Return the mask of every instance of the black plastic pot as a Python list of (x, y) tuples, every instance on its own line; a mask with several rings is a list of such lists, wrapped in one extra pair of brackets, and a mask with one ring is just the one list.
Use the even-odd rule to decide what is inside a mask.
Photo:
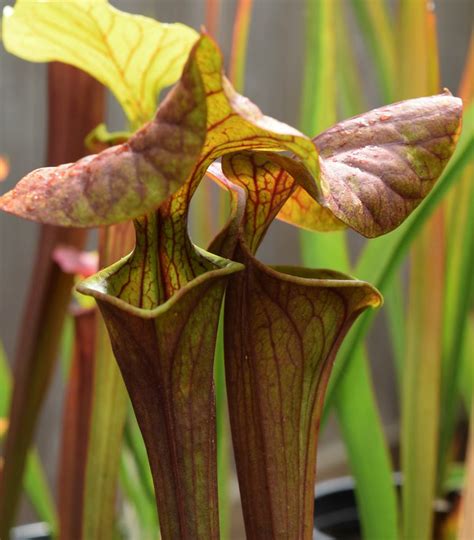
[[(315, 504), (314, 517), (315, 525), (313, 540), (362, 540), (354, 488), (354, 480), (350, 477), (341, 477), (317, 484), (315, 491)], [(434, 522), (434, 538), (442, 537), (441, 532), (447, 519), (459, 503), (460, 495), (458, 491), (451, 491), (444, 499), (435, 501), (433, 509), (435, 517)], [(400, 489), (402, 482), (402, 476), (397, 472), (394, 476), (394, 484)]]
[(10, 540), (52, 540), (49, 527), (46, 523), (34, 523), (20, 526), (11, 529), (10, 536)]
[(313, 536), (314, 540), (360, 540), (361, 538), (357, 508), (354, 487), (354, 480), (350, 477), (342, 477), (322, 482), (317, 484), (315, 492), (315, 508), (314, 512), (315, 528)]
[[(314, 519), (315, 525), (313, 540), (362, 540), (354, 488), (354, 480), (350, 477), (341, 477), (323, 482), (317, 484), (315, 491), (315, 502)], [(14, 528), (11, 532), (10, 540), (52, 540), (48, 525), (44, 523), (35, 523)], [(442, 526), (442, 522), (459, 500), (459, 492), (451, 492), (444, 501), (437, 501), (435, 509), (435, 530)], [(401, 476), (398, 472), (394, 477), (394, 483), (399, 489), (402, 483)]]

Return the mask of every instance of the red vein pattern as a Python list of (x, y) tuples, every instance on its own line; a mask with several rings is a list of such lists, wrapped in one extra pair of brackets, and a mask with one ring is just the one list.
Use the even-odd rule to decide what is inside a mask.
[(18, 183), (14, 189), (0, 198), (0, 209), (33, 220), (57, 225), (87, 227), (113, 224), (140, 216), (154, 209), (185, 182), (201, 152), (206, 135), (206, 107), (201, 77), (193, 54), (185, 67), (180, 81), (173, 89), (160, 107), (154, 119), (139, 130), (125, 143), (107, 149), (96, 155), (85, 157), (75, 163), (39, 169), (31, 173)]
[[(218, 539), (213, 362), (218, 318), (224, 290), (230, 279), (225, 310), (226, 365), (231, 419), (248, 538), (310, 538), (312, 529), (312, 488), (315, 472), (315, 446), (322, 400), (336, 350), (349, 326), (363, 309), (380, 304), (380, 295), (367, 284), (333, 272), (286, 269), (277, 272), (260, 264), (253, 256), (271, 221), (293, 199), (300, 215), (303, 208), (317, 213), (311, 218), (319, 227), (340, 228), (343, 222), (369, 236), (384, 233), (406, 216), (408, 206), (383, 216), (400, 184), (391, 184), (390, 167), (382, 171), (376, 153), (389, 152), (396, 171), (408, 165), (405, 149), (398, 155), (398, 144), (414, 152), (415, 180), (433, 180), (452, 151), (460, 113), (458, 101), (446, 95), (391, 107), (404, 121), (384, 119), (378, 111), (336, 126), (312, 142), (292, 128), (263, 115), (249, 100), (237, 94), (222, 74), (222, 57), (215, 43), (205, 35), (194, 45), (180, 80), (151, 121), (126, 142), (72, 164), (33, 172), (0, 200), (0, 208), (32, 219), (64, 225), (93, 226), (135, 219), (136, 246), (132, 254), (81, 284), (79, 290), (97, 299), (146, 444), (152, 470), (163, 539)], [(212, 247), (235, 262), (213, 256), (193, 246), (187, 234), (187, 215), (191, 197), (209, 166), (220, 156), (230, 183), (218, 172), (220, 179), (234, 194), (234, 218)], [(423, 169), (421, 155), (427, 146), (436, 159)], [(436, 129), (441, 141), (439, 147), (421, 133)], [(296, 159), (267, 153), (291, 151)], [(362, 202), (363, 212), (355, 203), (356, 194)], [(414, 111), (423, 110), (419, 124)], [(302, 189), (308, 199), (297, 198)]]
[[(200, 99), (205, 107), (205, 115), (198, 108), (191, 112), (206, 121), (206, 135), (200, 154), (183, 186), (164, 201), (157, 210), (135, 220), (136, 246), (131, 255), (83, 283), (78, 290), (96, 297), (107, 325), (115, 354), (129, 392), (146, 445), (152, 469), (163, 538), (218, 538), (213, 371), (214, 350), (220, 306), (228, 276), (242, 269), (241, 265), (205, 253), (192, 245), (187, 232), (187, 216), (190, 200), (210, 163), (226, 153), (247, 148), (262, 150), (290, 150), (314, 165), (316, 156), (312, 142), (291, 128), (265, 116), (249, 101), (234, 92), (222, 74), (222, 57), (211, 39), (204, 35), (194, 48), (183, 78), (190, 77), (186, 70), (193, 70), (193, 81), (200, 77), (203, 93)], [(169, 174), (173, 177), (175, 163), (170, 163)], [(154, 150), (143, 143), (143, 152)], [(173, 146), (175, 141), (171, 138), (166, 144)], [(136, 143), (136, 134), (128, 144)], [(177, 95), (169, 98), (171, 104)]]
[(166, 539), (213, 539), (219, 537), (218, 524), (213, 373), (213, 360), (219, 313), (226, 282), (230, 274), (241, 269), (240, 265), (202, 253), (192, 246), (181, 223), (174, 230), (175, 220), (164, 218), (165, 208), (154, 215), (150, 215), (136, 222), (137, 243), (134, 252), (127, 258), (83, 283), (78, 290), (96, 297), (107, 325), (114, 352), (131, 398), (146, 445), (154, 480), (162, 537)]
[[(439, 95), (403, 101), (374, 110), (337, 124), (315, 138), (314, 142), (319, 154), (321, 192), (315, 197), (319, 204), (327, 209), (341, 222), (367, 237), (374, 237), (390, 232), (403, 222), (428, 194), (441, 174), (455, 148), (461, 124), (462, 102), (447, 91)], [(302, 187), (298, 187), (279, 216), (283, 220), (318, 230), (327, 230), (327, 223), (318, 224), (318, 208)], [(307, 211), (303, 212), (297, 207), (299, 203)]]
[(380, 296), (371, 286), (330, 271), (302, 271), (285, 269), (285, 273), (277, 272), (257, 262), (243, 244), (239, 244), (234, 257), (245, 265), (245, 271), (232, 278), (227, 288), (225, 307), (225, 350), (227, 391), (234, 449), (247, 536), (251, 539), (289, 538), (311, 539), (313, 532), (314, 487), (316, 474), (316, 448), (322, 404), (327, 383), (337, 350), (345, 334), (358, 315), (366, 308), (380, 304)]
[(253, 255), (266, 229), (293, 191), (296, 184), (291, 177), (282, 174), (280, 167), (271, 161), (272, 156), (248, 153), (226, 156), (223, 162), (224, 177), (218, 166), (213, 166), (210, 173), (230, 189), (234, 200), (233, 215), (227, 229), (210, 248), (245, 265), (245, 270), (231, 277), (226, 291), (225, 314), (225, 356), (228, 399), (233, 441), (247, 537), (251, 539), (289, 538), (312, 539), (317, 434), (326, 385), (337, 350), (345, 334), (358, 315), (366, 308), (378, 306), (382, 300), (379, 293), (368, 284), (336, 272), (286, 268), (272, 269), (258, 262)]
[(81, 284), (79, 290), (96, 298), (107, 325), (113, 349), (127, 387), (147, 449), (154, 481), (162, 538), (219, 539), (218, 523), (213, 372), (214, 351), (220, 307), (228, 276), (241, 269), (240, 265), (202, 252), (192, 245), (187, 235), (185, 214), (179, 219), (166, 213), (177, 200), (173, 198), (158, 211), (135, 221), (136, 247), (131, 255)]
[(226, 272), (218, 271), (181, 292), (179, 300), (163, 306), (158, 314), (145, 318), (136, 313), (130, 313), (111, 302), (99, 300), (99, 305), (107, 324), (113, 348), (133, 404), (145, 442), (153, 475), (162, 537), (166, 539), (219, 539), (216, 466), (214, 393), (213, 382), (213, 359), (219, 312), (226, 280)]
[(222, 73), (223, 60), (217, 45), (204, 34), (193, 48), (180, 80), (157, 111), (155, 118), (138, 131), (126, 142), (74, 163), (34, 171), (21, 180), (14, 189), (0, 198), (0, 209), (31, 220), (65, 226), (87, 227), (111, 224), (137, 218), (155, 210), (171, 195), (176, 195), (169, 205), (174, 214), (181, 215), (187, 211), (187, 204), (206, 170), (213, 161), (222, 155), (244, 149), (256, 151), (290, 151), (305, 162), (307, 168), (317, 177), (317, 154), (313, 143), (293, 128), (265, 115), (246, 98), (236, 93)]

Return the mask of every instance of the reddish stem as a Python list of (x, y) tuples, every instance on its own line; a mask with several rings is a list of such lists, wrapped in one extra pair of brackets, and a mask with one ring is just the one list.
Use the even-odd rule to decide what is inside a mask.
[(63, 434), (60, 458), (59, 487), (59, 512), (60, 538), (65, 539), (82, 538), (82, 517), (83, 511), (85, 478), (90, 420), (92, 407), (93, 381), (95, 357), (96, 309), (78, 310), (74, 315), (75, 331), (74, 335), (75, 343), (73, 360), (67, 388), (66, 401), (63, 418)]
[[(22, 479), (27, 453), (33, 439), (36, 425), (54, 368), (65, 314), (70, 299), (73, 277), (63, 273), (51, 257), (54, 249), (61, 244), (82, 248), (85, 242), (87, 233), (83, 230), (58, 228), (44, 225), (41, 230), (28, 296), (18, 338), (14, 366), (14, 384), (10, 415), (10, 424), (3, 453), (5, 462), (0, 481), (0, 538), (7, 538), (15, 517), (21, 493)], [(48, 82), (49, 86), (48, 101), (48, 148), (47, 163), (52, 165), (76, 160), (85, 154), (84, 138), (104, 117), (104, 94), (103, 87), (84, 73), (70, 66), (58, 63), (48, 65)]]

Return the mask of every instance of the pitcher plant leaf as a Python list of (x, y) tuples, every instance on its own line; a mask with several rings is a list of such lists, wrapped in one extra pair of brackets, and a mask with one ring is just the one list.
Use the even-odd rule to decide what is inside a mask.
[[(281, 212), (279, 218), (301, 226), (318, 230), (328, 230), (328, 222), (324, 221), (319, 226), (320, 205), (330, 210), (339, 221), (335, 221), (336, 225), (342, 222), (366, 237), (375, 237), (392, 231), (406, 219), (428, 194), (445, 167), (455, 148), (461, 124), (462, 102), (445, 90), (443, 94), (404, 101), (373, 110), (337, 124), (315, 138), (314, 143), (319, 153), (320, 175), (319, 184), (322, 188), (317, 197), (318, 205), (310, 202), (308, 194), (302, 187), (298, 187)], [(312, 212), (316, 216), (313, 220), (308, 216)]]
[(281, 173), (281, 167), (291, 168), (288, 163), (280, 160), (278, 165), (271, 161), (271, 155), (246, 152), (224, 156), (222, 168), (215, 163), (208, 173), (231, 191), (233, 198), (232, 218), (225, 230), (210, 247), (243, 264), (245, 270), (231, 277), (227, 286), (224, 316), (227, 389), (232, 432), (247, 538), (312, 538), (316, 449), (318, 429), (325, 389), (338, 346), (354, 320), (366, 308), (380, 306), (381, 298), (378, 292), (368, 284), (334, 271), (283, 267), (269, 268), (253, 257), (263, 235), (297, 185), (290, 176)]
[(63, 226), (89, 227), (116, 223), (139, 217), (152, 211), (185, 183), (190, 196), (197, 185), (191, 178), (201, 178), (210, 163), (225, 153), (242, 149), (290, 151), (305, 161), (314, 178), (318, 177), (317, 153), (312, 142), (293, 128), (266, 116), (246, 98), (236, 93), (222, 73), (222, 57), (215, 43), (204, 34), (193, 48), (180, 80), (159, 108), (154, 119), (146, 124), (125, 143), (107, 149), (96, 155), (84, 158), (75, 163), (33, 171), (17, 184), (15, 188), (0, 198), (0, 209), (31, 220)]

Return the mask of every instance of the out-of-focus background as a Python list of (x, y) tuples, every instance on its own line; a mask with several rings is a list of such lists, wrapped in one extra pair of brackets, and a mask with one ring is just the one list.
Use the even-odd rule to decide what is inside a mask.
[[(248, 51), (245, 94), (267, 114), (293, 125), (298, 125), (303, 71), (305, 0), (254, 0)], [(44, 164), (46, 123), (46, 70), (44, 65), (28, 63), (10, 55), (0, 45), (0, 155), (7, 156), (11, 167), (10, 174), (0, 186), (0, 193), (7, 191), (26, 173)], [(0, 336), (9, 357), (13, 356), (16, 335), (30, 277), (35, 270), (32, 266), (37, 234), (37, 225), (0, 213)], [(434, 4), (438, 15), (439, 48), (441, 53), (442, 84), (453, 91), (457, 88), (463, 66), (473, 19), (473, 0), (436, 0)], [(397, 399), (382, 308), (370, 337), (369, 346), (376, 391), (388, 439), (395, 448), (398, 423)], [(111, 0), (112, 4), (121, 9), (154, 17), (161, 21), (179, 21), (198, 29), (205, 22), (205, 0)], [(53, 486), (57, 485), (55, 476), (62, 403), (62, 382), (58, 372), (43, 412), (37, 436), (40, 451)], [(267, 263), (299, 264), (298, 231), (287, 224), (275, 223), (258, 254)], [(345, 459), (335, 423), (331, 423), (322, 438), (318, 463), (320, 479), (345, 471)], [(355, 35), (354, 40), (359, 67), (362, 71), (371, 108), (382, 104), (362, 39)], [(227, 61), (229, 56), (235, 9), (234, 0), (222, 0), (217, 38)], [(107, 118), (108, 129), (123, 129), (125, 121), (115, 101), (109, 95)], [(361, 241), (354, 236), (352, 241), (355, 251)], [(9, 5), (8, 1), (0, 0), (0, 8)], [(22, 514), (27, 518), (27, 508)]]

